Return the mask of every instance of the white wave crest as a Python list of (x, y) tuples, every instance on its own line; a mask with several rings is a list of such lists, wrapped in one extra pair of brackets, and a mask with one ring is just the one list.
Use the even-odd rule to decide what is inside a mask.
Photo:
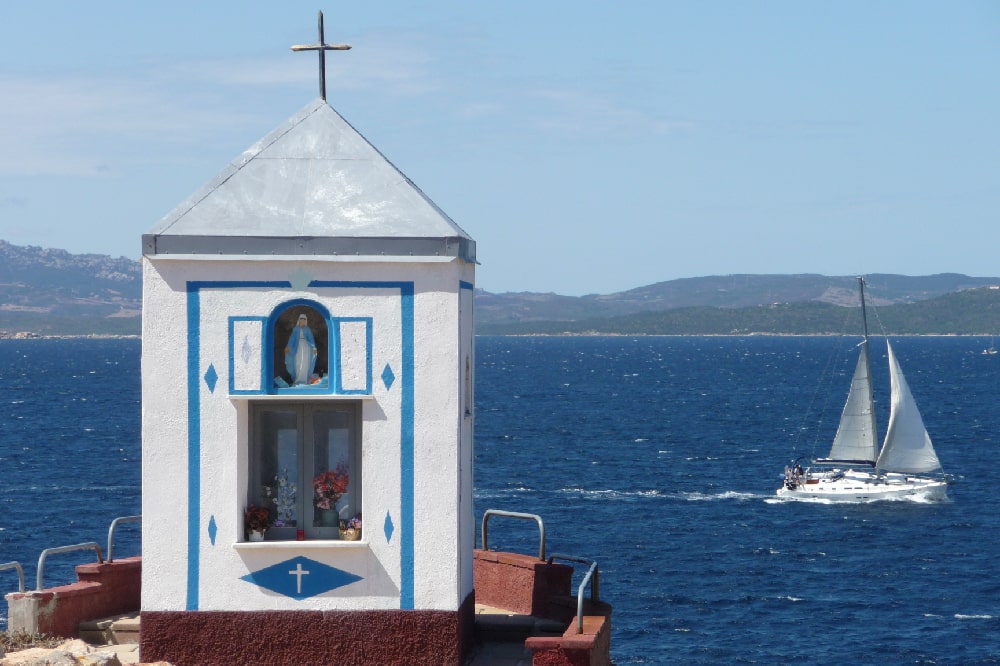
[(745, 492), (729, 491), (725, 491), (717, 493), (705, 493), (696, 491), (688, 493), (682, 493), (681, 496), (690, 501), (709, 501), (733, 499), (743, 501), (757, 498), (759, 495)]

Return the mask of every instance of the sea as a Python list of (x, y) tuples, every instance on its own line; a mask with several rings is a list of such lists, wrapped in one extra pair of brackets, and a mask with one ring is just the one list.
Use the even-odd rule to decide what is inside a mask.
[[(487, 508), (536, 514), (544, 521), (546, 554), (597, 562), (598, 596), (612, 605), (612, 657), (617, 664), (1000, 664), (1000, 468), (993, 457), (1000, 439), (1000, 355), (983, 355), (989, 337), (903, 337), (891, 339), (943, 465), (954, 481), (944, 502), (887, 501), (865, 504), (781, 501), (775, 496), (784, 468), (793, 458), (826, 455), (848, 387), (860, 340), (849, 337), (479, 337), (476, 341), (475, 509), (478, 523)], [(20, 561), (32, 589), (41, 549), (91, 541), (105, 544), (112, 519), (140, 513), (140, 342), (134, 339), (0, 340), (0, 563)], [(497, 516), (489, 520), (489, 547), (537, 553), (541, 534), (535, 522)], [(94, 559), (91, 552), (54, 555), (45, 565), (45, 586), (72, 581), (74, 565)], [(888, 408), (885, 347), (872, 341), (879, 417), (883, 428)], [(115, 539), (116, 558), (140, 553), (139, 527), (122, 524)], [(16, 591), (17, 574), (0, 570), (0, 590)], [(577, 563), (576, 587), (588, 565)]]

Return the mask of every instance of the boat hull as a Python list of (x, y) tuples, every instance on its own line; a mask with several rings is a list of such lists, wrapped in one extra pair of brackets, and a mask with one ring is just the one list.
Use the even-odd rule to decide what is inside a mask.
[(879, 475), (862, 472), (836, 470), (826, 475), (810, 477), (793, 486), (785, 485), (776, 491), (777, 496), (784, 499), (799, 500), (821, 500), (858, 503), (886, 500), (905, 500), (938, 501), (946, 499), (947, 493), (947, 482), (940, 479), (898, 474)]

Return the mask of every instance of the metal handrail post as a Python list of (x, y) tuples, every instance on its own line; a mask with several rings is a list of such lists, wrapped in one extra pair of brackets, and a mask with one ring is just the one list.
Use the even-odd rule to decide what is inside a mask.
[(69, 552), (79, 550), (87, 550), (92, 549), (96, 552), (98, 563), (103, 563), (103, 557), (100, 545), (95, 542), (88, 542), (66, 546), (51, 548), (43, 550), (38, 560), (37, 573), (37, 581), (36, 590), (39, 591), (43, 590), (43, 576), (45, 559), (48, 555), (53, 554)]
[(0, 564), (0, 570), (13, 569), (17, 570), (19, 581), (19, 592), (25, 592), (25, 579), (22, 565), (18, 561), (13, 561), (5, 564)]
[(489, 517), (495, 515), (530, 520), (535, 520), (538, 525), (540, 532), (540, 539), (539, 560), (545, 560), (545, 555), (546, 541), (544, 524), (541, 517), (535, 514), (524, 513), (493, 509), (489, 509), (484, 514), (482, 521), (481, 531), (482, 537), (482, 550), (488, 550), (488, 530), (487, 526)]
[(583, 634), (583, 594), (586, 587), (587, 583), (592, 581), (591, 590), (591, 600), (594, 602), (599, 602), (599, 571), (597, 562), (583, 558), (573, 556), (557, 554), (554, 554), (547, 559), (550, 564), (557, 559), (561, 560), (581, 563), (590, 565), (578, 588), (577, 599), (577, 617), (578, 633)]
[(116, 528), (120, 524), (130, 522), (141, 522), (141, 515), (137, 515), (133, 516), (119, 517), (113, 520), (109, 528), (107, 543), (107, 561), (112, 563), (113, 559), (114, 536)]
[(583, 634), (583, 595), (586, 585), (590, 580), (593, 575), (594, 584), (592, 587), (592, 599), (596, 592), (598, 576), (597, 571), (597, 564), (595, 561), (589, 568), (587, 573), (584, 577), (578, 589), (577, 602), (577, 612), (578, 634)]

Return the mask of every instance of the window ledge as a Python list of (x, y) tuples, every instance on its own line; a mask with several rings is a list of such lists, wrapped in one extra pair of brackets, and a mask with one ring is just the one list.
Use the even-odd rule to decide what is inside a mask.
[(323, 394), (311, 393), (291, 393), (277, 394), (259, 393), (253, 394), (245, 393), (227, 395), (230, 401), (283, 401), (288, 402), (293, 401), (297, 402), (308, 401), (346, 401), (373, 400), (375, 396), (370, 393), (348, 394), (341, 394), (327, 393)]
[(364, 540), (355, 541), (314, 539), (301, 541), (293, 540), (285, 541), (239, 542), (233, 543), (233, 548), (238, 551), (269, 550), (299, 550), (323, 548), (348, 549), (368, 549), (368, 542)]

